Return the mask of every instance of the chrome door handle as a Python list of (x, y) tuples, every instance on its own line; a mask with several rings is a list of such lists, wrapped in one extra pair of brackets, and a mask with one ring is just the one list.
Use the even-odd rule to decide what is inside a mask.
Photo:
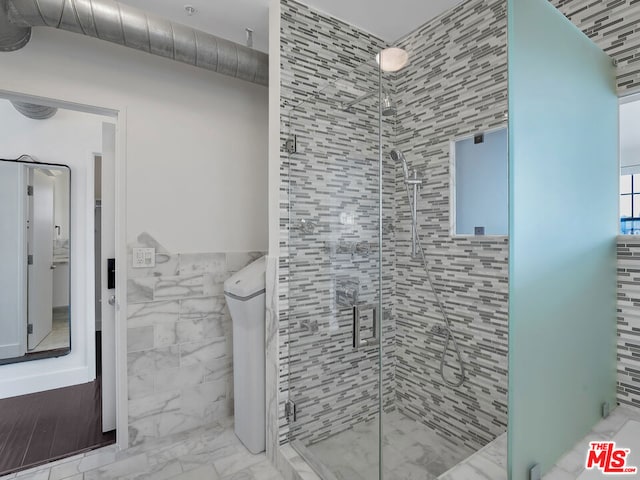
[(377, 345), (379, 322), (377, 316), (377, 307), (372, 307), (372, 336), (366, 339), (361, 339), (360, 328), (360, 309), (358, 305), (353, 305), (352, 310), (353, 319), (352, 324), (353, 331), (352, 334), (352, 345), (355, 351), (362, 347)]
[(115, 295), (110, 295), (108, 301), (109, 305), (114, 306), (115, 306), (116, 302), (116, 298)]

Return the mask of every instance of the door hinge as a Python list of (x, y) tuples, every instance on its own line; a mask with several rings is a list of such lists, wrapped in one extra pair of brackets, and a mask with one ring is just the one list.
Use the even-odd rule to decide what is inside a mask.
[(287, 423), (291, 423), (297, 421), (297, 409), (296, 405), (293, 401), (289, 400), (285, 403), (285, 417), (287, 421)]
[(539, 464), (534, 464), (530, 467), (529, 472), (529, 480), (541, 480), (542, 477), (541, 472), (541, 468)]
[(29, 196), (33, 196), (33, 187), (32, 185), (28, 185), (27, 188), (27, 195)]
[(31, 254), (27, 256), (27, 264), (29, 265), (33, 265), (33, 254), (32, 256)]
[(27, 333), (29, 334), (33, 334), (33, 324), (28, 324), (27, 327)]

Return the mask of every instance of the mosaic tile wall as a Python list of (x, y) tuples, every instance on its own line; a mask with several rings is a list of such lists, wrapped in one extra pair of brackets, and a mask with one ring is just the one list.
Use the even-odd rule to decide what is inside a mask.
[[(507, 108), (506, 3), (502, 0), (470, 0), (429, 22), (398, 43), (409, 52), (411, 64), (399, 73), (396, 83), (398, 106), (396, 144), (425, 181), (418, 200), (418, 225), (436, 285), (458, 341), (467, 370), (467, 379), (462, 387), (453, 388), (443, 383), (439, 373), (440, 354), (444, 347), (444, 335), (433, 329), (444, 325), (421, 262), (410, 255), (410, 212), (400, 168), (396, 172), (397, 246), (396, 269), (397, 304), (396, 351), (396, 375), (397, 407), (404, 413), (425, 423), (432, 429), (473, 449), (477, 449), (505, 431), (507, 419), (508, 283), (508, 242), (506, 237), (452, 238), (450, 230), (450, 144), (452, 140), (505, 125)], [(449, 380), (455, 380), (457, 361), (450, 348), (445, 371)]]
[[(287, 425), (281, 414), (281, 440), (297, 440), (309, 445), (377, 415), (379, 362), (377, 348), (365, 348), (355, 352), (352, 347), (352, 304), (361, 304), (362, 338), (372, 336), (373, 309), (379, 296), (379, 251), (377, 71), (373, 59), (383, 44), (377, 39), (350, 26), (292, 1), (283, 1), (281, 20), (282, 143), (293, 134), (297, 139), (297, 153), (289, 154), (283, 149), (281, 156), (282, 193), (281, 198), (280, 318), (281, 398), (295, 401), (298, 413), (297, 422)], [(382, 334), (385, 351), (385, 378), (383, 384), (385, 403), (390, 409), (394, 400), (393, 336), (394, 324), (392, 317), (394, 247), (392, 242), (384, 242), (384, 249), (383, 310)], [(385, 223), (390, 229), (393, 219), (393, 168), (387, 161), (384, 175), (386, 198)], [(347, 111), (340, 105), (368, 92), (376, 94)], [(393, 123), (385, 122), (385, 138), (390, 139)]]
[(549, 0), (556, 7), (607, 53), (617, 61), (618, 91), (620, 95), (635, 93), (640, 90), (640, 28), (638, 28), (640, 8), (636, 0), (605, 0), (601, 1), (585, 0)]
[(640, 408), (640, 239), (633, 236), (621, 236), (618, 240), (618, 315), (617, 319), (618, 329), (618, 357), (617, 400), (621, 404)]
[(131, 252), (128, 264), (128, 354), (129, 434), (131, 447), (152, 439), (214, 423), (233, 414), (232, 335), (231, 320), (223, 294), (223, 282), (231, 275), (261, 255), (257, 252), (182, 254), (170, 253), (148, 234), (142, 234), (131, 248), (139, 246), (156, 248), (156, 267), (139, 269), (131, 267)]

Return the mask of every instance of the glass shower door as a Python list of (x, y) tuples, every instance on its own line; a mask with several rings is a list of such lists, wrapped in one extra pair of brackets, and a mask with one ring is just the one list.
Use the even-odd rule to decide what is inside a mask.
[(288, 306), (288, 438), (290, 443), (324, 479), (367, 480), (379, 478), (380, 466), (381, 335), (387, 335), (383, 322), (381, 266), (381, 172), (379, 98), (377, 65), (373, 64), (356, 69), (340, 84), (332, 84), (309, 95), (305, 101), (292, 107), (283, 119), (288, 163), (288, 235), (286, 239)]

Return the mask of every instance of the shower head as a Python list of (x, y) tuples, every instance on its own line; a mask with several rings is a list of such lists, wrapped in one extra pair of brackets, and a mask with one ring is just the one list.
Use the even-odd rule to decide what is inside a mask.
[(390, 156), (393, 161), (402, 163), (403, 170), (405, 181), (409, 179), (409, 173), (407, 164), (406, 159), (402, 151), (396, 149), (392, 149), (390, 153)]
[(385, 91), (382, 101), (382, 116), (391, 116), (396, 115), (397, 111), (393, 100), (389, 94)]

